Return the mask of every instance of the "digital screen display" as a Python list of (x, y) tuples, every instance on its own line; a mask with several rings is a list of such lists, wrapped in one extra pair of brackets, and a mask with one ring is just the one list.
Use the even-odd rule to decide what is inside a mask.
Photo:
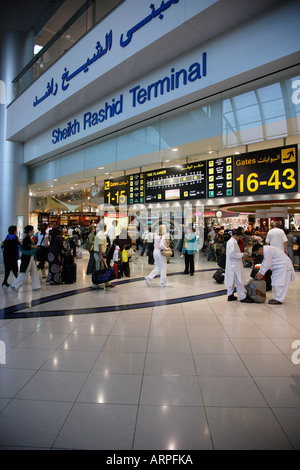
[(207, 164), (208, 168), (208, 198), (220, 197), (233, 196), (233, 157), (225, 157), (213, 160), (208, 160)]
[(162, 202), (170, 200), (180, 200), (201, 199), (206, 198), (206, 162), (191, 163), (179, 168), (175, 167), (162, 169), (155, 171), (145, 173), (146, 189), (146, 195), (145, 202)]
[(172, 201), (197, 200), (213, 198), (298, 192), (298, 163), (297, 146), (293, 145), (260, 151), (191, 163), (179, 167), (163, 168), (152, 171), (125, 176), (105, 181), (105, 203), (116, 206), (125, 205)]

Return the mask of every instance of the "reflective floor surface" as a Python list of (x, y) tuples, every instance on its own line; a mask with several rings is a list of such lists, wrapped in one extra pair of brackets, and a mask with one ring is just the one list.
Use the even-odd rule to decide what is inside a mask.
[[(88, 257), (85, 251), (83, 258), (77, 261), (77, 283), (72, 285), (48, 286), (42, 279), (43, 291), (32, 293), (30, 283), (25, 284), (16, 295), (3, 288), (0, 293), (0, 449), (76, 449), (141, 450), (300, 449), (300, 363), (300, 272), (291, 284), (283, 305), (228, 303), (224, 285), (219, 285), (211, 278), (218, 265), (201, 255), (197, 256), (195, 276), (183, 275), (183, 261), (177, 254), (168, 265), (168, 287), (160, 287), (158, 277), (147, 287), (144, 278), (151, 270), (146, 257), (137, 256), (131, 262), (131, 278), (119, 280), (113, 289), (91, 289), (91, 276), (84, 275)], [(246, 277), (250, 278), (250, 269), (245, 269)], [(267, 292), (267, 300), (273, 293)]]

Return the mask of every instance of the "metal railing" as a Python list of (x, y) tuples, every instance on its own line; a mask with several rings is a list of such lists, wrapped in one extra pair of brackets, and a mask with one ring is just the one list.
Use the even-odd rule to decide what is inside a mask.
[(101, 0), (87, 0), (82, 6), (67, 22), (51, 39), (30, 61), (14, 79), (13, 81), (15, 93), (14, 94), (14, 100), (30, 85), (36, 80), (56, 61), (69, 49), (75, 44), (91, 29), (124, 0), (111, 0), (108, 6), (103, 7)]

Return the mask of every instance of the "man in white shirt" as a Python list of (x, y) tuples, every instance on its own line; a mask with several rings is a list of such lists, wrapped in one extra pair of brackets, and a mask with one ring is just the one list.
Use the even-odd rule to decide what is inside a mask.
[(247, 296), (245, 286), (246, 282), (243, 264), (243, 257), (247, 255), (247, 253), (242, 253), (239, 248), (238, 241), (242, 238), (243, 234), (243, 229), (240, 227), (234, 230), (232, 237), (228, 241), (226, 247), (226, 255), (225, 278), (225, 286), (227, 287), (227, 291), (228, 301), (233, 301), (238, 299), (234, 295), (234, 289), (236, 288), (237, 292), (240, 302), (251, 303), (254, 301)]
[[(98, 226), (99, 230), (96, 235), (94, 241), (94, 256), (96, 264), (96, 270), (100, 270), (105, 268), (107, 265), (105, 258), (105, 254), (107, 249), (107, 240), (105, 232), (107, 226), (103, 223), (99, 223)], [(104, 287), (115, 287), (110, 282), (106, 282)], [(98, 288), (98, 284), (93, 284), (93, 288)]]
[(273, 305), (282, 304), (283, 301), (287, 293), (290, 281), (295, 280), (294, 268), (290, 258), (280, 249), (274, 246), (253, 245), (252, 254), (263, 256), (263, 260), (258, 273), (256, 275), (256, 279), (262, 279), (266, 272), (270, 269), (272, 270), (272, 283), (275, 299), (270, 299), (268, 303)]
[(273, 228), (269, 230), (269, 231), (266, 238), (266, 244), (269, 245), (274, 246), (280, 249), (285, 253), (287, 254), (288, 253), (287, 244), (287, 238), (283, 230), (279, 228), (280, 225), (278, 221), (274, 222), (273, 223)]

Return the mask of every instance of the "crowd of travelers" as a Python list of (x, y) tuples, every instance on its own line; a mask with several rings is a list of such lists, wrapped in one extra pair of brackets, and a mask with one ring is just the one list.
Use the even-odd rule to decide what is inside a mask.
[[(174, 256), (174, 250), (178, 249), (184, 259), (184, 274), (193, 276), (195, 271), (195, 256), (198, 252), (196, 233), (192, 225), (185, 228), (180, 244), (176, 249), (174, 238), (166, 229), (166, 225), (160, 225), (157, 230), (147, 229), (134, 243), (126, 227), (118, 230), (118, 221), (114, 219), (108, 231), (103, 221), (89, 227), (69, 227), (57, 226), (49, 227), (46, 223), (41, 225), (40, 230), (35, 233), (33, 226), (27, 225), (24, 230), (24, 235), (21, 241), (17, 238), (17, 226), (9, 226), (6, 240), (2, 243), (5, 272), (2, 287), (8, 287), (11, 293), (17, 293), (30, 273), (32, 291), (42, 290), (39, 273), (48, 285), (57, 285), (67, 283), (65, 270), (66, 266), (74, 263), (74, 259), (83, 257), (83, 249), (89, 252), (86, 275), (112, 267), (116, 277), (130, 277), (130, 260), (137, 257), (137, 253), (141, 247), (140, 257), (146, 253), (149, 265), (156, 265), (145, 279), (146, 285), (150, 287), (151, 281), (160, 274), (160, 287), (167, 287), (167, 265)], [(238, 288), (244, 297), (243, 278), (240, 284), (237, 269), (233, 269), (230, 276), (228, 271), (229, 247), (234, 257), (239, 260), (239, 269), (252, 266), (255, 260), (258, 261), (270, 254), (268, 249), (263, 253), (259, 251), (259, 247), (269, 245), (281, 250), (291, 261), (292, 267), (295, 255), (299, 255), (299, 243), (288, 230), (282, 230), (276, 221), (268, 232), (261, 232), (257, 229), (248, 229), (238, 228), (229, 230), (222, 227), (206, 226), (204, 232), (204, 244), (200, 251), (206, 256), (208, 261), (216, 261), (227, 273), (228, 300), (236, 300), (232, 290)], [(116, 285), (107, 280), (104, 285), (109, 289)], [(16, 277), (10, 285), (8, 280), (11, 273)], [(93, 281), (92, 286), (97, 289), (99, 285)], [(267, 269), (266, 280), (271, 269)]]

